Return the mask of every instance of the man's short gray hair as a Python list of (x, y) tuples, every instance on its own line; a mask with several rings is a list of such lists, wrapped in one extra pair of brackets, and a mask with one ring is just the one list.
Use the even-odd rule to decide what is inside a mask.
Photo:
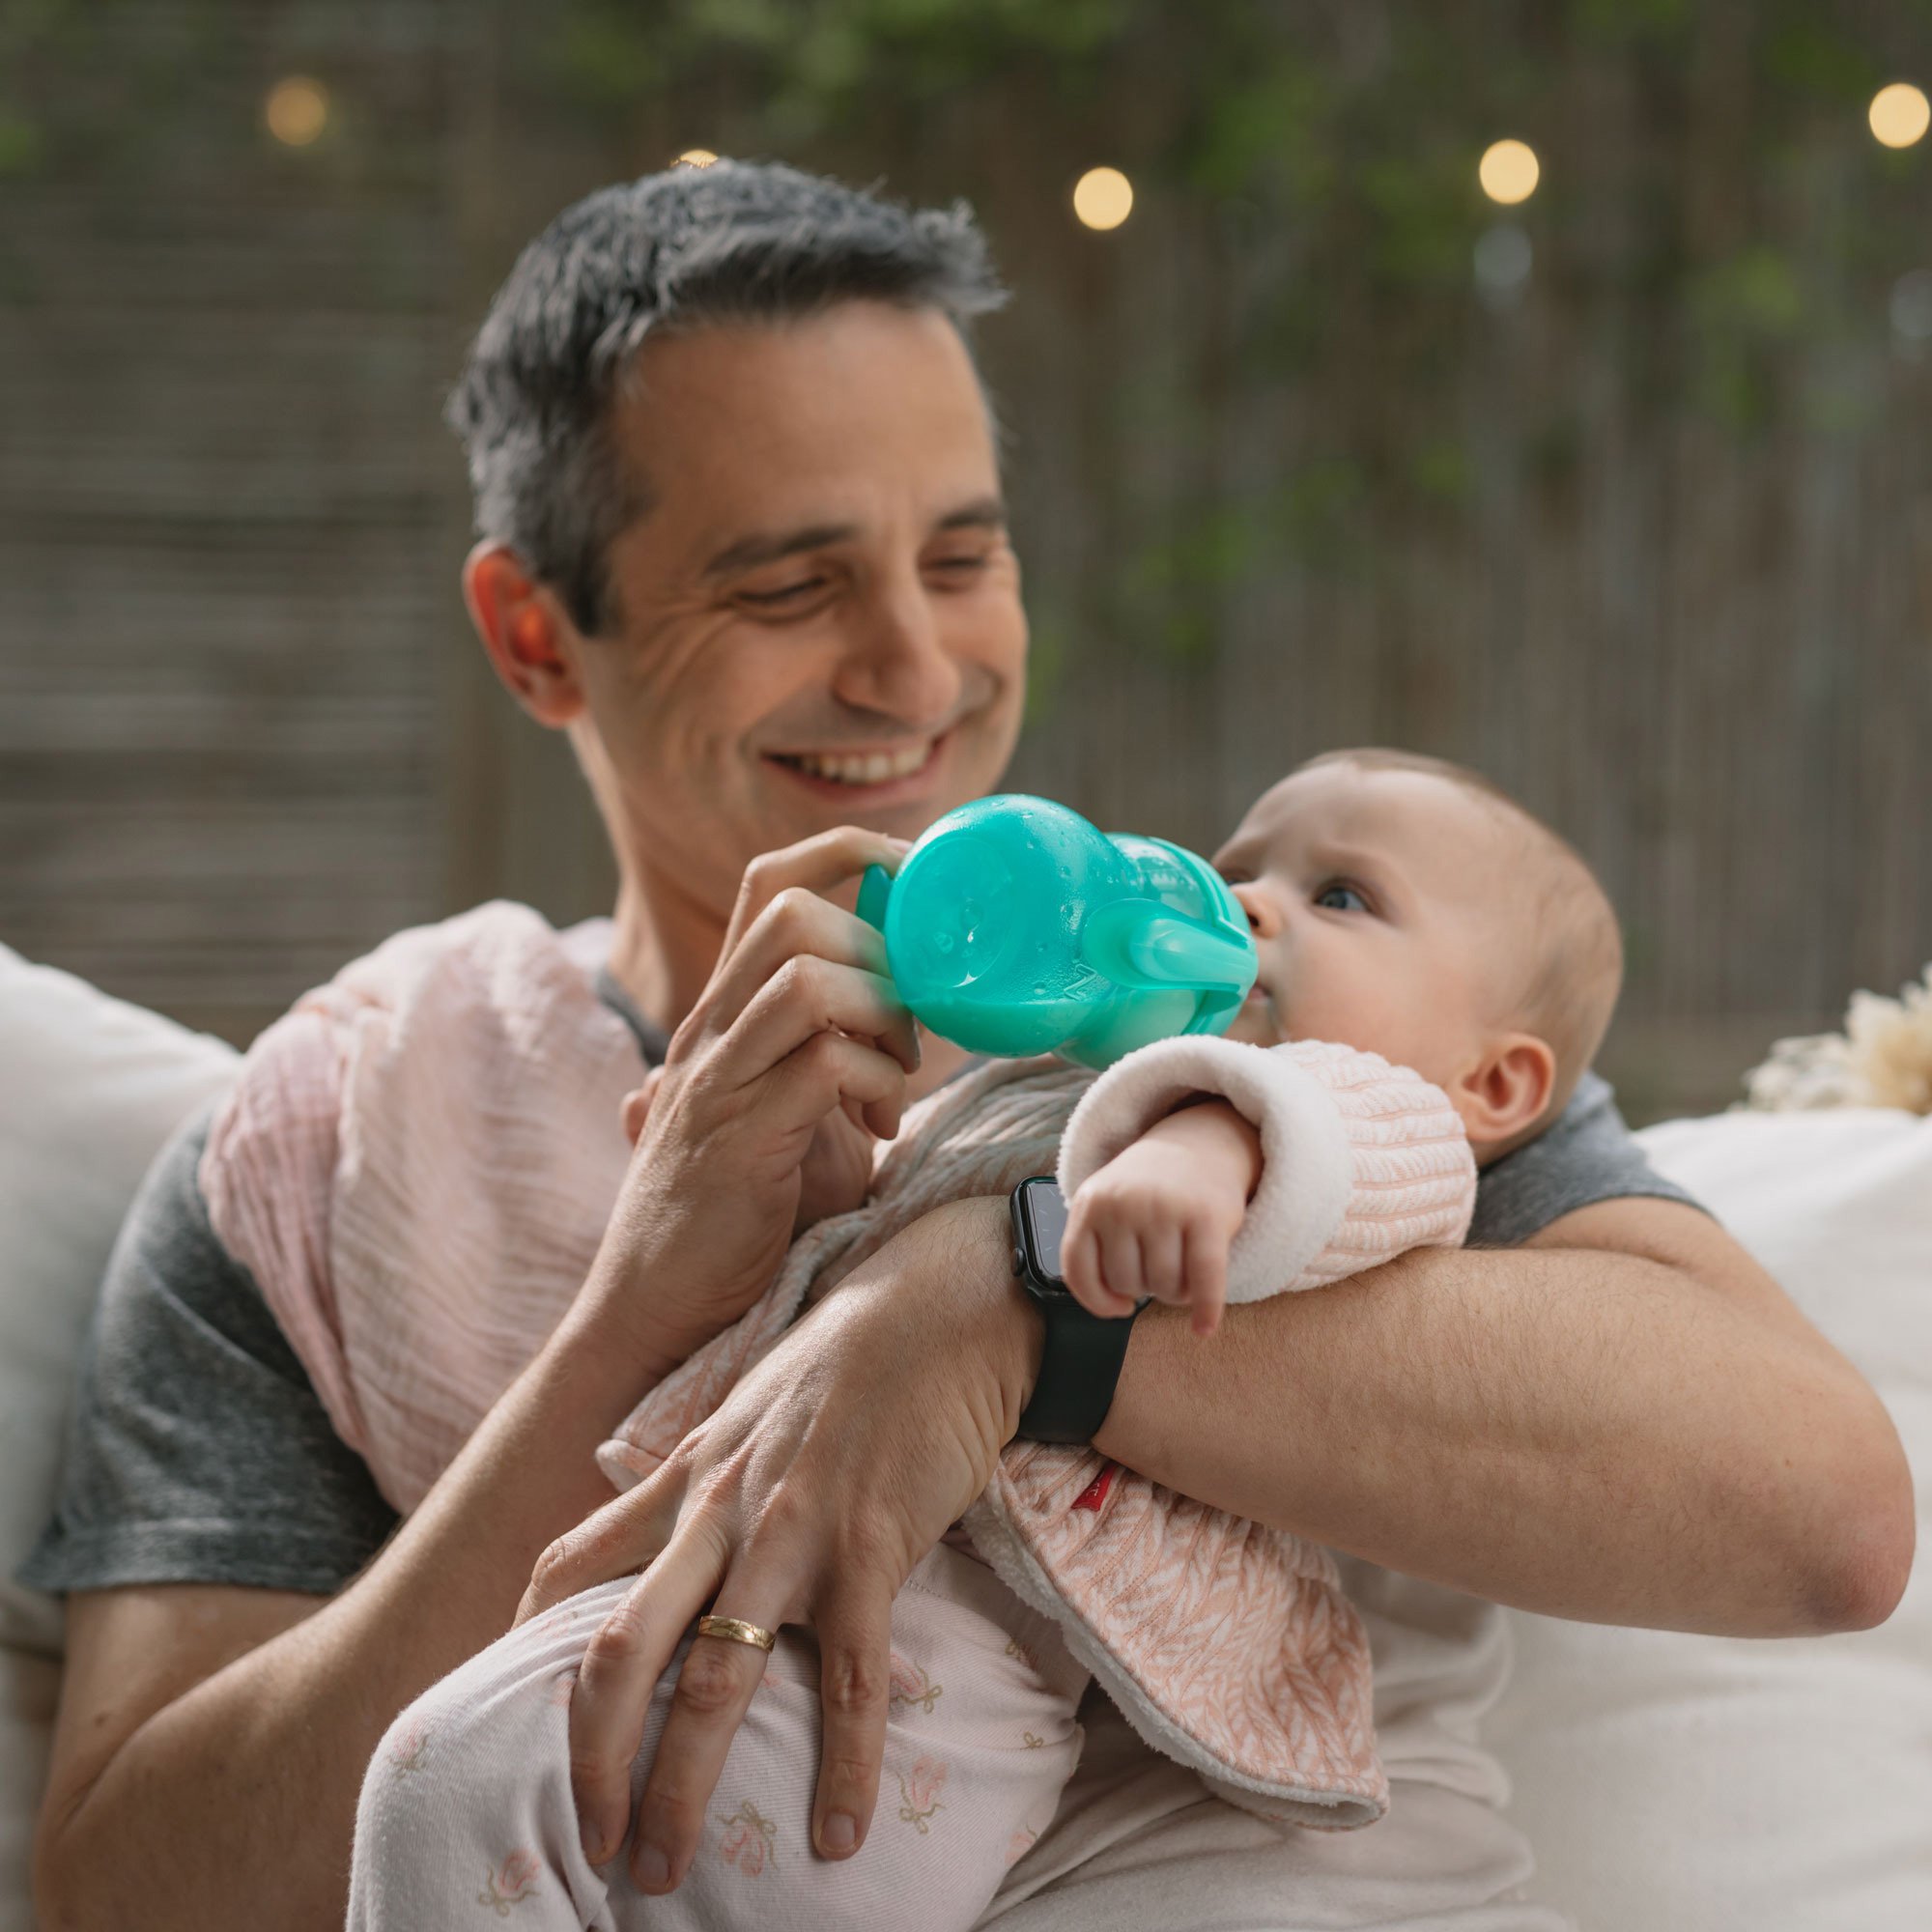
[(648, 333), (710, 324), (799, 320), (843, 300), (867, 299), (944, 312), (960, 329), (1006, 299), (969, 208), (919, 212), (781, 165), (722, 161), (701, 169), (688, 165), (597, 191), (564, 211), (523, 251), (479, 330), (445, 414), (467, 449), (478, 534), (513, 549), (532, 575), (557, 591), (580, 630), (596, 635), (617, 621), (607, 567), (610, 543), (644, 507), (638, 478), (626, 475), (611, 426), (616, 382)]

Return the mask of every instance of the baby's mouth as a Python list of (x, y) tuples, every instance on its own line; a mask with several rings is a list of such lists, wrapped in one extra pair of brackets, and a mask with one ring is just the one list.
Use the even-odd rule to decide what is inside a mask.
[(1263, 1036), (1271, 1043), (1278, 1043), (1285, 1037), (1274, 997), (1270, 989), (1258, 980), (1249, 991), (1236, 1016), (1232, 1030), (1249, 1037)]

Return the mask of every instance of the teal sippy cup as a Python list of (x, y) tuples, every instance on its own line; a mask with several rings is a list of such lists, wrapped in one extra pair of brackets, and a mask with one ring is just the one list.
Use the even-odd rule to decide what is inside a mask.
[(910, 850), (894, 877), (870, 867), (862, 885), (857, 911), (884, 934), (891, 975), (903, 1003), (931, 1031), (975, 1052), (1005, 1057), (1055, 1052), (1085, 1066), (1105, 1067), (1139, 1046), (1175, 1035), (1223, 1033), (1254, 982), (1258, 962), (1245, 913), (1211, 867), (1196, 855), (1161, 839), (1102, 833), (1071, 809), (1034, 795), (997, 795), (971, 802), (937, 820)]

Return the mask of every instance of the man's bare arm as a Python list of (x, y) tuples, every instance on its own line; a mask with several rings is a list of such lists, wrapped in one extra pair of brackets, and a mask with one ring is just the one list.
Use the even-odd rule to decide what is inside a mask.
[(1196, 1338), (1173, 1309), (1149, 1308), (1139, 1321), (1113, 1408), (1095, 1446), (1183, 1492), (1403, 1572), (1522, 1608), (1588, 1620), (1771, 1636), (1864, 1627), (1890, 1613), (1910, 1569), (1914, 1530), (1911, 1479), (1890, 1419), (1864, 1382), (1718, 1224), (1682, 1204), (1629, 1198), (1572, 1212), (1519, 1250), (1419, 1250), (1339, 1286), (1234, 1308), (1214, 1338)]
[(669, 1359), (642, 1363), (630, 1335), (589, 1318), (570, 1321), (497, 1406), (432, 1492), (367, 1570), (333, 1600), (254, 1589), (174, 1585), (78, 1593), (70, 1605), (68, 1658), (49, 1780), (36, 1849), (36, 1909), (45, 1932), (141, 1925), (145, 1932), (219, 1932), (222, 1927), (337, 1928), (344, 1920), (353, 1818), (364, 1766), (389, 1722), (408, 1702), (508, 1628), (538, 1553), (611, 1495), (593, 1452)]

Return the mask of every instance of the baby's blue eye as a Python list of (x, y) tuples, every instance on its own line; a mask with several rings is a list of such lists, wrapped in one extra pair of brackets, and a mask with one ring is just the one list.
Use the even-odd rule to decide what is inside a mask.
[[(1366, 899), (1355, 888), (1341, 882), (1331, 882), (1319, 892), (1314, 902), (1318, 906), (1335, 910), (1369, 910)], [(1337, 903), (1337, 899), (1353, 903)]]

